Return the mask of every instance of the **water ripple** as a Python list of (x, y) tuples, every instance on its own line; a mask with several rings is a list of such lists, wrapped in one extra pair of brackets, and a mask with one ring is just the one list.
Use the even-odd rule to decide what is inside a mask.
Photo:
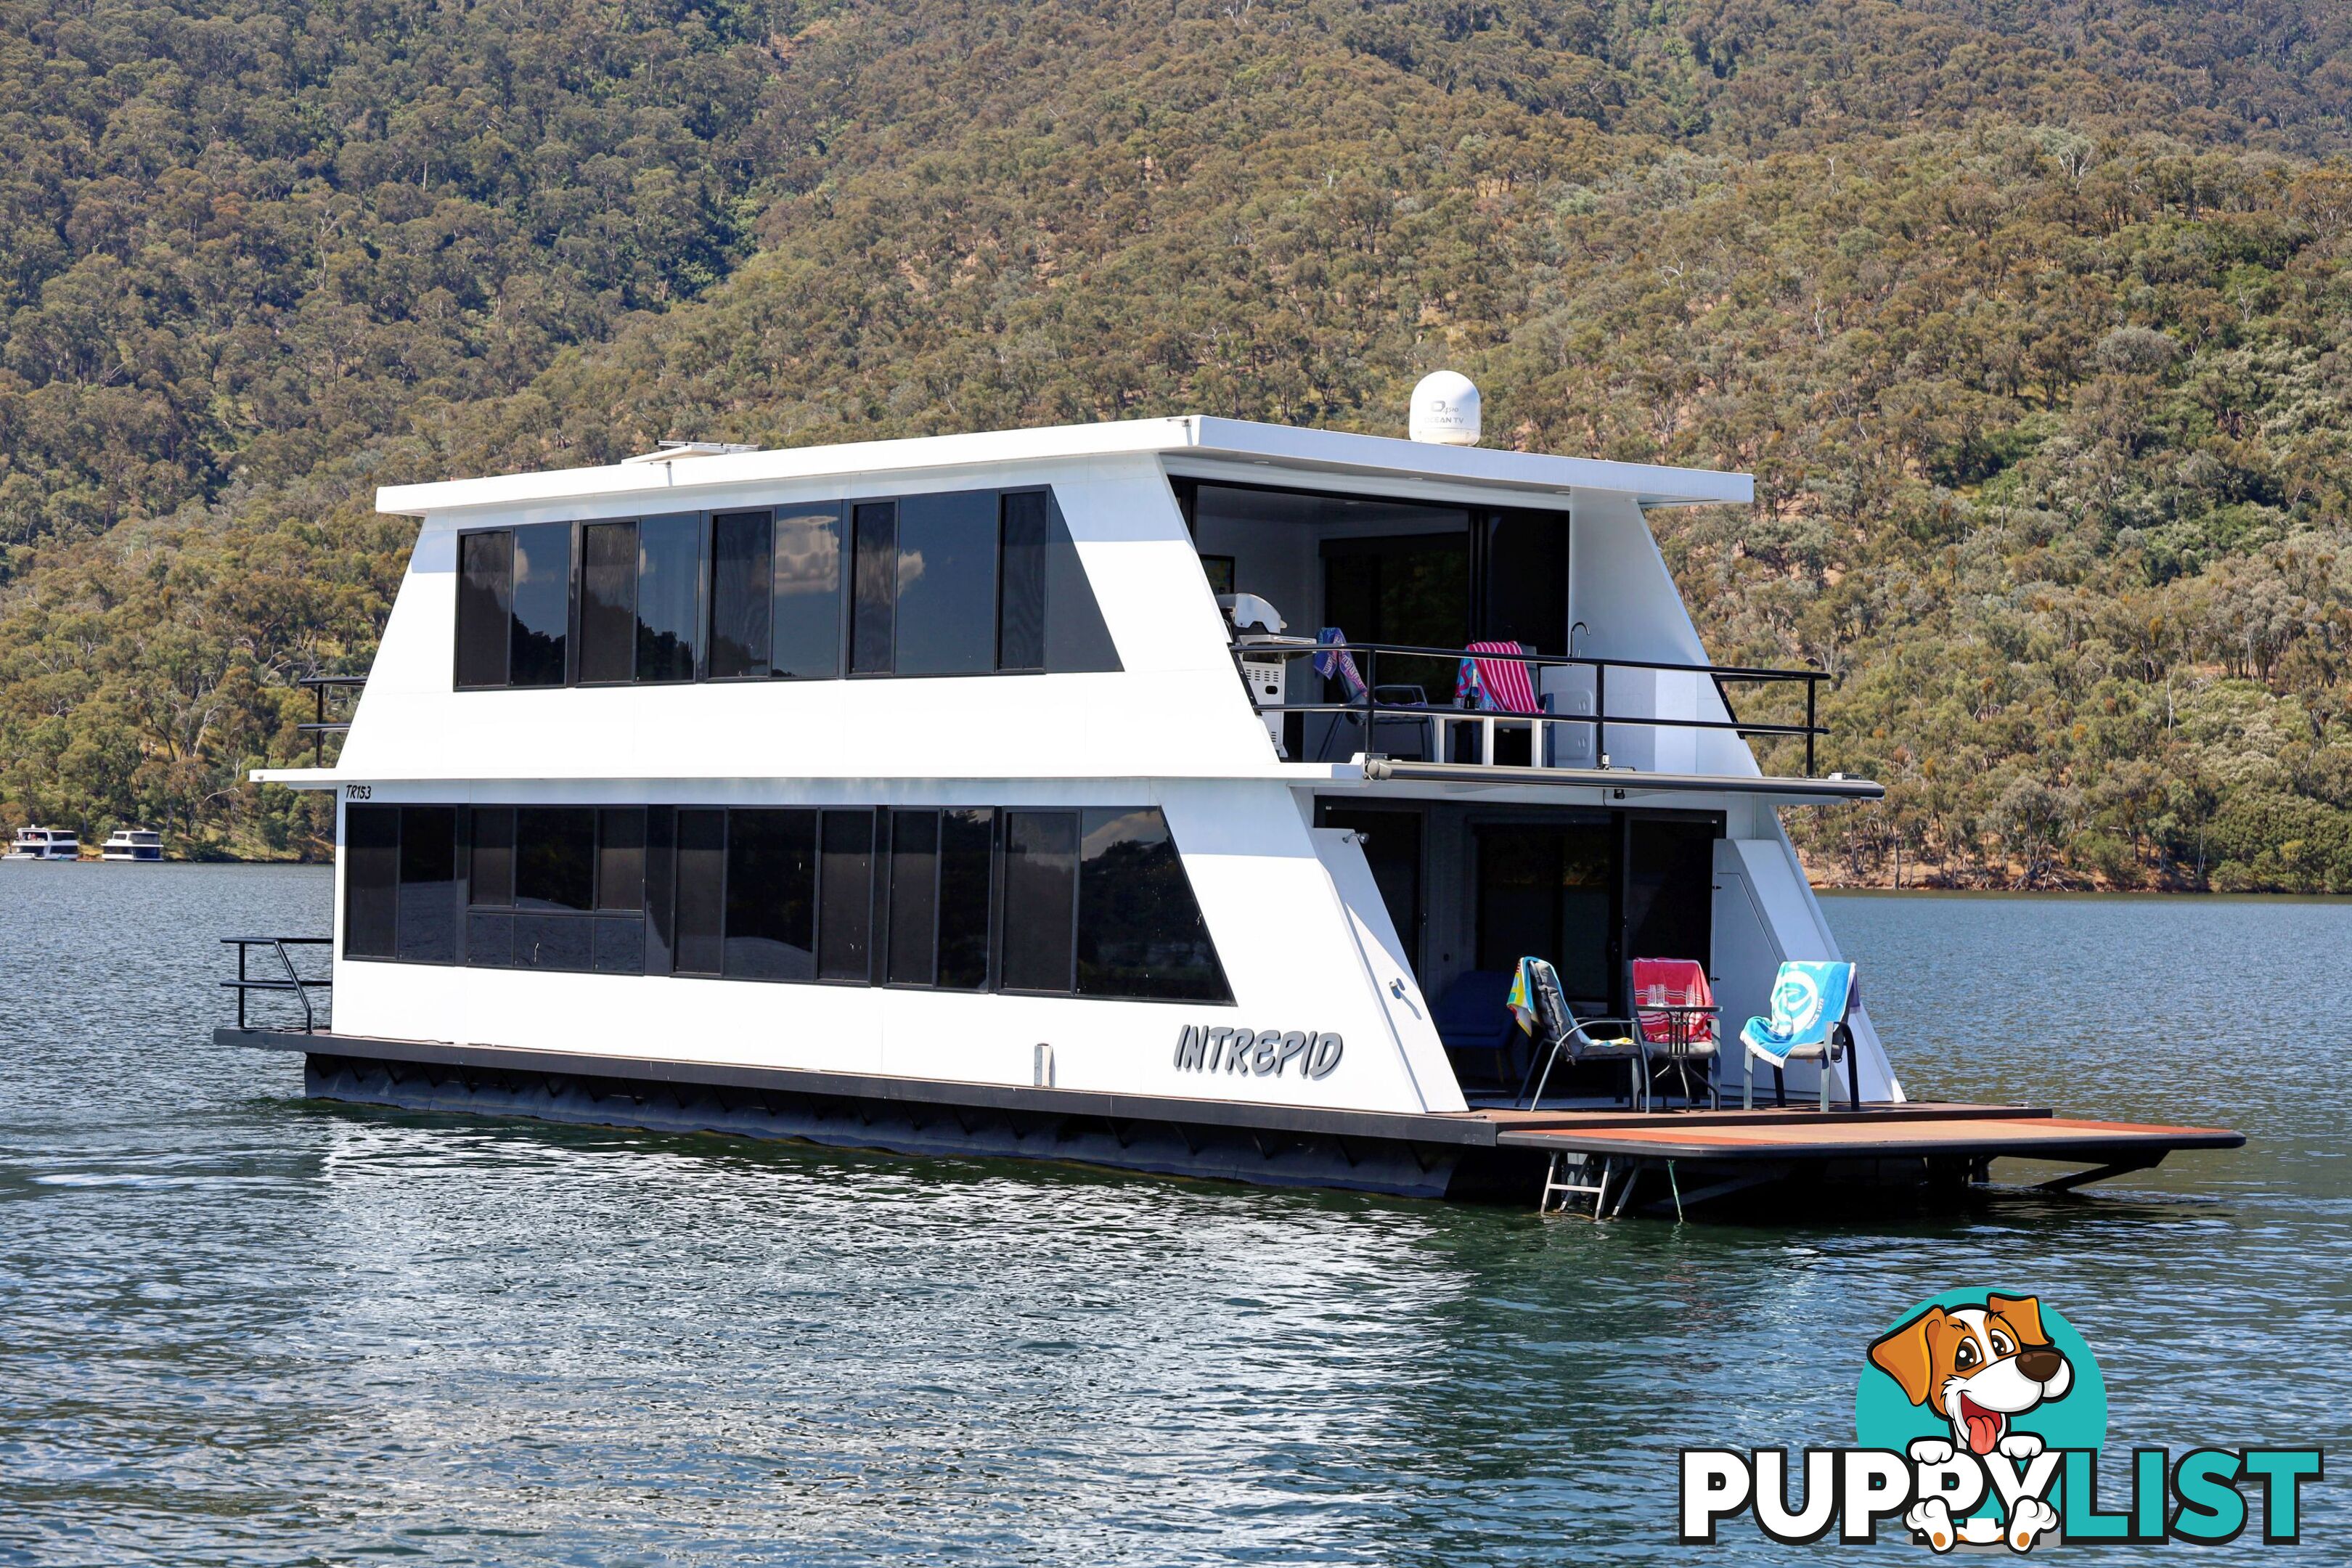
[[(2055, 1099), (2063, 1109), (2236, 1124), (2256, 1134), (2246, 1152), (2181, 1160), (2094, 1200), (2015, 1195), (1957, 1217), (1780, 1226), (1548, 1223), (1523, 1213), (1111, 1176), (1071, 1167), (933, 1160), (320, 1106), (301, 1100), (297, 1063), (213, 1046), (218, 931), (324, 929), (329, 879), (300, 868), (0, 867), (0, 919), (23, 973), (0, 1065), (0, 1563), (263, 1564), (410, 1559), (446, 1563), (1685, 1563), (1671, 1541), (1675, 1451), (1686, 1445), (1848, 1442), (1860, 1346), (1912, 1300), (1956, 1283), (2019, 1279), (2064, 1309), (2101, 1352), (2119, 1443), (2345, 1442), (2351, 1217), (2338, 1021), (2351, 1016), (2352, 910), (2296, 902), (1842, 899), (1832, 902), (1914, 1094)], [(2316, 1488), (2309, 1539), (2330, 1540), (2342, 1515)], [(1717, 1561), (1773, 1561), (1730, 1531)]]

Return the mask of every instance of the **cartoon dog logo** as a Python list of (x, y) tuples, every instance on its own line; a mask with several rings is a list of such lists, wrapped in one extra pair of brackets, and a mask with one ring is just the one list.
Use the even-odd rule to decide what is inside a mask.
[[(1996, 1453), (2023, 1464), (2042, 1453), (2043, 1440), (2033, 1433), (2011, 1430), (2012, 1418), (2064, 1396), (2074, 1384), (2074, 1368), (2043, 1330), (2038, 1299), (1989, 1293), (1982, 1306), (1929, 1307), (1871, 1344), (1870, 1360), (1897, 1383), (1907, 1399), (1949, 1421), (1953, 1445), (1983, 1458)], [(1909, 1521), (1940, 1552), (1958, 1535), (1940, 1502), (1923, 1503)], [(2056, 1525), (2055, 1510), (2037, 1501), (2011, 1521), (2012, 1544), (2024, 1551), (2037, 1533)], [(1912, 1446), (1912, 1458), (1930, 1464), (1952, 1458), (1938, 1439), (1924, 1439)]]

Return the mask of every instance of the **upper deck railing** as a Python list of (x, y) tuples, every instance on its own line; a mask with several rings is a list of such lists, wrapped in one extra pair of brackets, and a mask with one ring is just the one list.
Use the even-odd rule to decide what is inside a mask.
[[(1426, 721), (1441, 750), (1454, 725), (1527, 726), (1531, 735), (1529, 766), (1539, 769), (1565, 765), (1548, 760), (1555, 748), (1548, 740), (1562, 732), (1590, 735), (1593, 763), (1606, 768), (1610, 728), (1730, 732), (1740, 737), (1802, 738), (1805, 778), (1815, 776), (1817, 738), (1830, 731), (1819, 721), (1818, 688), (1832, 677), (1822, 670), (1494, 652), (1359, 641), (1307, 644), (1302, 638), (1244, 638), (1231, 647), (1238, 673), (1244, 660), (1350, 654), (1363, 682), (1362, 695), (1345, 701), (1273, 702), (1252, 697), (1260, 714), (1322, 713), (1344, 716), (1360, 724), (1361, 750), (1372, 753), (1376, 727), (1388, 728), (1402, 721)], [(1542, 694), (1545, 670), (1591, 671), (1591, 712), (1521, 712), (1443, 701), (1396, 700), (1405, 687), (1383, 683), (1380, 671), (1381, 658), (1444, 662), (1450, 669), (1469, 659), (1526, 667), (1530, 686)], [(1607, 678), (1612, 669), (1702, 676), (1711, 683), (1726, 719), (1610, 711)], [(1727, 684), (1801, 684), (1806, 689), (1802, 723), (1741, 720), (1726, 688)]]
[(297, 731), (312, 736), (314, 750), (314, 766), (322, 766), (324, 740), (328, 734), (347, 733), (352, 726), (348, 720), (330, 721), (327, 717), (328, 692), (337, 689), (354, 689), (365, 687), (368, 678), (364, 676), (313, 676), (299, 679), (296, 685), (312, 690), (315, 700), (315, 721), (298, 723)]

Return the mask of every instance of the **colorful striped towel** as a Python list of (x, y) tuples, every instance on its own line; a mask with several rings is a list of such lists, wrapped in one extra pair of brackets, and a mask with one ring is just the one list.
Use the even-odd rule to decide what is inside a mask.
[(1517, 964), (1507, 999), (1507, 1007), (1522, 1031), (1531, 1037), (1537, 1033), (1538, 1020), (1535, 1005), (1535, 982), (1533, 966), (1539, 961), (1524, 956)]
[[(1543, 711), (1534, 690), (1528, 666), (1514, 658), (1475, 658), (1464, 661), (1473, 671), (1485, 710), (1517, 714), (1537, 714)], [(1517, 642), (1482, 641), (1469, 643), (1465, 650), (1471, 655), (1520, 655), (1528, 651)]]

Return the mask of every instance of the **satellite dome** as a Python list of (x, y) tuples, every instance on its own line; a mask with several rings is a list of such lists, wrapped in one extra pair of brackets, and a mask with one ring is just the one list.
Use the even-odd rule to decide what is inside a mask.
[(1408, 432), (1413, 441), (1460, 446), (1475, 446), (1481, 437), (1481, 395), (1470, 379), (1454, 371), (1438, 371), (1422, 378), (1412, 393)]

